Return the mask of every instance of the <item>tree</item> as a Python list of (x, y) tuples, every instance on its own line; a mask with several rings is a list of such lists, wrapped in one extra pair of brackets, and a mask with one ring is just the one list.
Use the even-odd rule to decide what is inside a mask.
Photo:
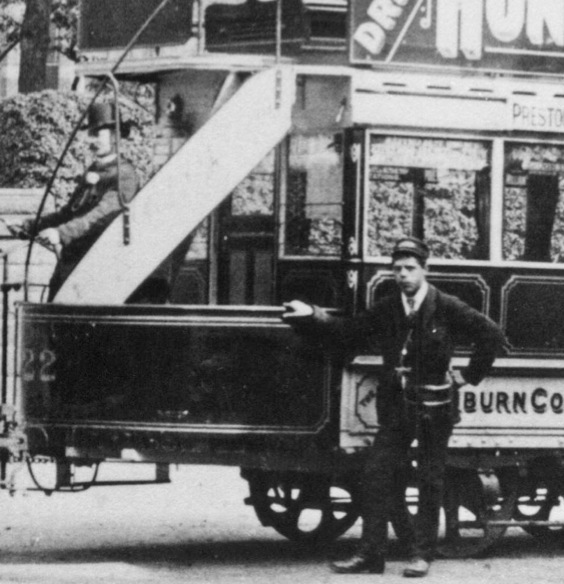
[(52, 24), (52, 45), (54, 49), (60, 52), (70, 59), (76, 62), (80, 59), (77, 50), (77, 30), (78, 24), (79, 0), (52, 0), (51, 22)]
[(21, 42), (22, 58), (20, 72), (20, 92), (28, 92), (45, 88), (47, 71), (47, 58), (50, 50), (58, 51), (73, 61), (78, 61), (77, 42), (78, 0), (8, 0), (0, 0), (0, 60), (16, 45)]
[(47, 61), (50, 45), (50, 32), (51, 0), (27, 0), (25, 13), (20, 34), (21, 56), (19, 80), (19, 92), (28, 93), (45, 89), (47, 85)]
[[(40, 92), (21, 94), (0, 101), (0, 187), (44, 188), (50, 181), (53, 170), (70, 135), (89, 101), (87, 96), (72, 92), (46, 90)], [(121, 154), (134, 165), (142, 185), (154, 174), (153, 162), (154, 130), (152, 115), (139, 105), (129, 101), (120, 103), (123, 123), (131, 127), (129, 138), (120, 144)], [(77, 135), (62, 163), (51, 192), (58, 204), (63, 204), (76, 185), (76, 177), (82, 173), (89, 157), (87, 132), (81, 131)]]
[(25, 3), (21, 0), (0, 0), (0, 39), (2, 39), (0, 43), (3, 46), (9, 45), (14, 41), (19, 41), (21, 26), (25, 9)]

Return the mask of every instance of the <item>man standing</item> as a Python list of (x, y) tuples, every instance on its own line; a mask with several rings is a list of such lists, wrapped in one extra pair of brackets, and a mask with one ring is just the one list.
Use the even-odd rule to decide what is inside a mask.
[[(500, 328), (492, 321), (457, 298), (441, 292), (427, 282), (426, 264), (429, 253), (427, 244), (415, 238), (407, 237), (397, 241), (392, 253), (392, 269), (398, 288), (396, 292), (378, 301), (365, 313), (349, 318), (331, 316), (321, 309), (298, 301), (289, 302), (284, 319), (299, 330), (321, 335), (331, 342), (337, 342), (350, 349), (373, 337), (379, 339), (383, 356), (383, 369), (377, 396), (378, 419), (380, 428), (368, 452), (362, 476), (361, 514), (363, 518), (363, 530), (359, 548), (350, 559), (332, 564), (332, 569), (337, 573), (384, 572), (387, 542), (387, 528), (397, 495), (397, 475), (409, 462), (409, 448), (417, 438), (417, 485), (419, 492), (418, 516), (415, 523), (413, 556), (402, 574), (408, 577), (426, 576), (436, 551), (440, 508), (443, 487), (448, 441), (458, 416), (456, 393), (466, 383), (476, 385), (485, 377), (504, 341)], [(453, 336), (462, 332), (475, 346), (466, 370), (451, 374), (449, 369), (454, 347)]]

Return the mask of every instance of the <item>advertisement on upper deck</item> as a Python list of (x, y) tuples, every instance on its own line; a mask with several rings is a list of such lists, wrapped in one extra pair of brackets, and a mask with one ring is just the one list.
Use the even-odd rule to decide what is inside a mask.
[(386, 65), (393, 64), (466, 68), (474, 70), (497, 70), (543, 74), (559, 74), (564, 70), (564, 0), (356, 0), (351, 3), (350, 58), (353, 63)]

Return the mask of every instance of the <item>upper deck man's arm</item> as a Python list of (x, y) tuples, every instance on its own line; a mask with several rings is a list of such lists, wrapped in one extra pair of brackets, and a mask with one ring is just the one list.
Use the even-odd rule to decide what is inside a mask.
[[(91, 210), (84, 214), (73, 218), (59, 226), (59, 231), (63, 244), (67, 244), (72, 241), (85, 236), (102, 232), (121, 211), (122, 207), (116, 184), (105, 192), (98, 203)], [(129, 202), (133, 197), (137, 189), (137, 180), (133, 169), (128, 165), (124, 165), (121, 174), (120, 187), (124, 201)]]

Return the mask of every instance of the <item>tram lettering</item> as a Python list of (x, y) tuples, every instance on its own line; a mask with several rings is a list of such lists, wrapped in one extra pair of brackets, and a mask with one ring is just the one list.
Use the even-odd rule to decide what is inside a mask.
[(437, 22), (436, 45), (438, 51), (444, 58), (456, 58), (460, 49), (467, 59), (479, 60), (482, 55), (483, 19), (483, 0), (438, 0), (437, 9)]
[(57, 359), (55, 352), (49, 349), (41, 349), (25, 348), (23, 351), (21, 371), (22, 380), (28, 382), (39, 381), (43, 383), (50, 382), (56, 379), (54, 369), (54, 365)]
[(386, 43), (387, 33), (395, 29), (397, 22), (409, 0), (373, 0), (370, 4), (366, 14), (371, 20), (358, 26), (352, 38), (361, 45), (365, 50), (374, 55), (380, 54)]
[(471, 392), (464, 392), (463, 403), (463, 408), (465, 412), (470, 413), (475, 413), (477, 409), (476, 404), (476, 397), (475, 393)]
[(483, 412), (488, 414), (493, 412), (493, 402), (494, 394), (491, 392), (482, 392), (480, 396), (480, 405)]
[(521, 103), (514, 103), (512, 109), (512, 116), (514, 125), (526, 126), (533, 129), (540, 129), (547, 128), (556, 129), (564, 127), (564, 110), (552, 107), (532, 106), (525, 105)]
[(536, 388), (533, 392), (531, 400), (533, 409), (536, 413), (544, 413), (547, 408), (547, 404), (540, 401), (544, 398), (545, 400), (548, 396), (548, 392), (543, 388)]
[(514, 43), (525, 30), (528, 42), (539, 49), (548, 46), (564, 47), (564, 0), (490, 0), (438, 0), (437, 6), (436, 37), (436, 48), (444, 58), (457, 58), (460, 50), (469, 60), (478, 60), (483, 56), (484, 30), (486, 26), (492, 37), (501, 43)]
[(498, 392), (496, 395), (496, 412), (501, 413), (503, 409), (507, 413), (511, 413), (508, 405), (509, 399), (509, 394), (505, 392)]
[(522, 413), (526, 413), (526, 392), (515, 392), (513, 396), (513, 413), (519, 413), (519, 409)]
[(550, 38), (556, 46), (560, 47), (564, 46), (564, 0), (543, 0), (543, 2), (533, 2), (528, 0), (529, 5), (527, 12), (528, 16), (526, 25), (527, 35), (531, 43), (535, 45), (542, 45), (546, 42), (545, 35), (545, 27)]
[(461, 397), (461, 406), (464, 413), (468, 414), (487, 413), (526, 415), (531, 412), (538, 414), (545, 414), (550, 412), (554, 414), (564, 414), (564, 394), (557, 392), (550, 392), (540, 386), (531, 392), (521, 391), (510, 392), (500, 391), (484, 391), (480, 392), (464, 391)]
[(35, 378), (35, 360), (36, 354), (34, 350), (27, 348), (23, 349), (22, 362), (22, 368), (21, 373), (23, 381), (33, 381)]
[(526, 11), (526, 0), (515, 0), (507, 2), (506, 0), (487, 1), (486, 8), (486, 17), (489, 28), (493, 36), (499, 40), (507, 43), (515, 41), (522, 32)]
[(370, 389), (365, 395), (359, 402), (360, 405), (364, 407), (371, 403), (376, 397), (376, 392), (374, 389)]
[(554, 393), (551, 397), (550, 401), (550, 405), (553, 412), (558, 413), (564, 413), (564, 397), (558, 393)]
[(40, 352), (39, 357), (40, 366), (39, 373), (39, 380), (42, 382), (49, 382), (55, 380), (55, 375), (54, 371), (53, 366), (56, 360), (56, 356), (53, 350), (45, 349)]

